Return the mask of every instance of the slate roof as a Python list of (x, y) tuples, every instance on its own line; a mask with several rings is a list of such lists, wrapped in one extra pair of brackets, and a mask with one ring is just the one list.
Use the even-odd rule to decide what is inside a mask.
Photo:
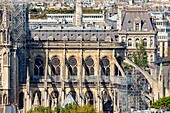
[[(125, 14), (123, 15), (122, 22), (122, 30), (127, 31), (134, 31), (134, 22), (138, 22), (141, 23), (142, 27), (141, 25), (141, 31), (149, 31), (154, 30), (151, 19), (150, 20), (150, 16), (147, 10), (143, 9), (142, 7), (138, 7), (134, 6), (133, 8), (132, 6), (130, 7), (125, 10)], [(131, 28), (131, 30), (127, 30), (130, 28)]]

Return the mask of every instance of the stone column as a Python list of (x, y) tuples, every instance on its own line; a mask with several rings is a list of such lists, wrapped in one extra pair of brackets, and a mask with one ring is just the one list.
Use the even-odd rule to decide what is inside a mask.
[(11, 100), (12, 102), (17, 103), (18, 97), (17, 93), (18, 89), (18, 81), (17, 66), (17, 59), (16, 50), (15, 48), (13, 52), (10, 61), (11, 59), (11, 65), (12, 63), (11, 67), (12, 65), (11, 74), (12, 81), (10, 81), (14, 84), (11, 86), (11, 90), (13, 90), (10, 92), (14, 93), (10, 95), (13, 95), (13, 100)]
[(113, 110), (115, 113), (116, 109), (116, 106), (117, 108), (116, 103), (116, 91), (114, 89), (114, 93), (113, 91), (114, 94), (113, 99)]
[(62, 62), (61, 75), (60, 74), (61, 84), (61, 95), (60, 93), (61, 97), (61, 105), (64, 101), (65, 97), (65, 83), (64, 82), (66, 78), (66, 60), (65, 62), (66, 58), (66, 54), (65, 41), (64, 43), (63, 55)]
[(111, 67), (110, 68), (114, 70), (110, 72), (111, 74), (111, 76), (115, 76), (115, 66), (113, 58), (115, 55), (115, 50), (113, 48), (113, 52), (111, 60)]
[[(100, 49), (98, 49), (98, 51), (97, 51), (98, 53), (97, 54), (99, 55), (97, 56), (98, 58), (97, 58), (97, 63), (96, 64), (97, 64), (97, 73), (99, 74), (96, 76), (97, 77), (97, 102), (98, 102), (98, 109), (100, 111), (102, 110), (102, 100), (101, 100), (101, 94), (100, 94), (100, 80), (99, 78), (101, 74), (101, 67), (100, 67)], [(99, 44), (98, 46), (100, 46)], [(99, 43), (100, 44), (100, 43)]]
[(80, 54), (80, 62), (78, 68), (79, 66), (79, 76), (78, 74), (79, 78), (79, 87), (78, 85), (79, 89), (79, 98), (78, 96), (79, 100), (79, 105), (83, 105), (84, 104), (83, 97), (82, 92), (83, 94), (82, 89), (82, 72), (83, 68), (82, 70), (83, 66), (83, 62), (82, 64), (83, 56), (82, 44), (81, 42), (81, 46), (80, 49), (81, 47)]
[[(48, 64), (49, 52), (47, 48), (45, 52), (46, 52), (46, 56), (45, 60), (46, 58), (45, 67), (45, 72), (44, 85), (44, 106), (46, 106), (47, 108), (48, 104), (47, 106), (48, 98), (48, 94), (47, 83), (48, 69)], [(41, 104), (43, 104), (42, 102)]]
[(31, 100), (30, 87), (30, 72), (29, 74), (30, 70), (30, 67), (29, 69), (30, 65), (29, 60), (27, 62), (27, 73), (26, 86), (26, 95), (25, 93), (26, 97), (25, 95), (26, 99), (23, 99), (27, 101), (25, 102), (26, 104), (24, 106), (26, 110), (27, 111), (31, 109)]

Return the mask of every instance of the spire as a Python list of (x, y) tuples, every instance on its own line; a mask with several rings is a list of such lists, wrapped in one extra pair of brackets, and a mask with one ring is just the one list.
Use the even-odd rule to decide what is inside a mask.
[(5, 0), (4, 3), (3, 11), (2, 20), (2, 26), (3, 30), (7, 29), (7, 1)]
[(2, 30), (1, 35), (1, 41), (5, 42), (9, 41), (7, 40), (8, 38), (8, 22), (7, 15), (8, 17), (7, 10), (7, 1), (5, 0), (3, 6), (2, 18), (1, 27), (1, 32)]

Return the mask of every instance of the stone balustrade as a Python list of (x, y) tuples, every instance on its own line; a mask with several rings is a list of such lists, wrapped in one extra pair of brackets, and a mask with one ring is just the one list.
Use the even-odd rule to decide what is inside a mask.
[[(130, 80), (128, 80), (127, 82), (126, 77), (118, 76), (108, 76), (104, 75), (98, 76), (94, 75), (91, 75), (87, 76), (83, 76), (82, 78), (82, 82), (85, 83), (96, 83), (98, 82), (103, 83), (101, 82), (108, 83), (116, 84), (127, 85), (125, 84), (129, 81), (130, 83)], [(51, 76), (47, 76), (47, 82), (62, 82), (60, 75), (53, 75)], [(68, 78), (64, 78), (64, 81), (67, 82), (80, 82), (80, 80), (78, 79), (80, 79), (78, 75), (69, 75)], [(44, 82), (45, 80), (44, 76), (33, 75), (35, 76), (31, 76), (31, 82)]]

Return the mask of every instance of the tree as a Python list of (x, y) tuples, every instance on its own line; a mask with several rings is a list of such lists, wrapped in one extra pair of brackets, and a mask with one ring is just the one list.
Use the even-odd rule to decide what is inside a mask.
[(53, 112), (50, 107), (38, 106), (40, 107), (36, 107), (27, 112), (28, 113), (53, 113)]
[(135, 64), (144, 69), (148, 66), (147, 56), (146, 52), (146, 48), (144, 46), (144, 40), (141, 40), (140, 42), (136, 44), (136, 51), (134, 54), (133, 52), (132, 59), (133, 60)]
[[(44, 107), (42, 106), (36, 107), (27, 112), (28, 113), (97, 113), (97, 111), (92, 105), (88, 104), (87, 104), (83, 106), (77, 106), (77, 105), (73, 103), (74, 104), (66, 104), (64, 108), (59, 105), (58, 106), (53, 109), (55, 110), (53, 110), (49, 107)], [(104, 112), (99, 112), (102, 113)]]
[[(88, 104), (87, 104), (83, 106), (78, 106), (75, 104), (68, 104), (63, 108), (60, 107), (59, 109), (59, 106), (56, 107), (54, 111), (54, 112), (61, 113), (97, 113), (97, 111), (92, 105)], [(101, 111), (100, 113), (102, 113)]]
[(161, 98), (155, 102), (154, 101), (151, 105), (151, 107), (157, 109), (166, 108), (169, 112), (170, 110), (170, 96), (166, 97)]

